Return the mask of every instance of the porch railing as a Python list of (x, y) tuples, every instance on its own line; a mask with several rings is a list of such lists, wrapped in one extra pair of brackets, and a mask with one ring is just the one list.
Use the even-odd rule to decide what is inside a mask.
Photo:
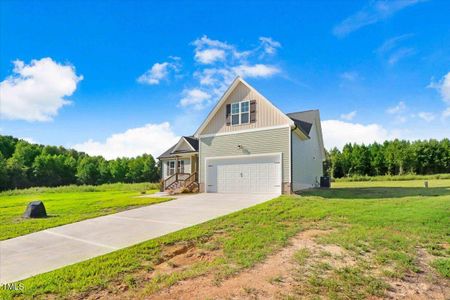
[(193, 174), (185, 173), (178, 173), (178, 172), (165, 179), (164, 182), (164, 190), (166, 190), (175, 183), (180, 182), (183, 187), (186, 187), (197, 181), (197, 172), (191, 173)]
[(187, 187), (191, 185), (192, 183), (197, 182), (197, 172), (192, 173), (189, 177), (187, 177), (184, 181), (184, 186)]

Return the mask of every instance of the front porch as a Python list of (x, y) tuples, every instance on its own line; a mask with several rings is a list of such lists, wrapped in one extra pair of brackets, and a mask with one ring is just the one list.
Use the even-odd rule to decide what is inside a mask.
[(161, 189), (163, 191), (168, 191), (169, 193), (192, 192), (199, 192), (198, 175), (198, 141), (196, 138), (189, 136), (183, 136), (175, 145), (159, 156), (161, 175), (162, 180)]
[(162, 181), (161, 190), (173, 193), (177, 193), (186, 191), (189, 192), (198, 192), (198, 157), (197, 152), (185, 155), (174, 155), (171, 157), (161, 159), (161, 175)]

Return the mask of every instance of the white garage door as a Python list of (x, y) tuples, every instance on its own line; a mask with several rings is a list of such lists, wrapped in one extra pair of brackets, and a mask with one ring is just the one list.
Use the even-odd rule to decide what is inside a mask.
[(232, 193), (272, 193), (281, 194), (281, 155), (252, 156), (248, 156), (236, 158), (206, 159), (206, 180), (207, 192)]

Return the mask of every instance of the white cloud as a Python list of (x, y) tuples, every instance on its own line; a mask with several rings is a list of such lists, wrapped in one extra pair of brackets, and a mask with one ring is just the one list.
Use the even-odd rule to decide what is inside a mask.
[(442, 113), (442, 117), (444, 118), (446, 118), (450, 117), (450, 107), (446, 108)]
[(165, 63), (155, 63), (151, 68), (138, 78), (138, 82), (153, 85), (159, 84), (162, 79), (166, 78), (169, 72), (168, 71), (169, 63), (167, 62), (163, 62)]
[(204, 107), (208, 105), (211, 98), (211, 95), (206, 92), (196, 88), (192, 89), (188, 89), (183, 91), (184, 96), (180, 101), (180, 106), (183, 107), (187, 107), (192, 108), (195, 110), (200, 110), (204, 108)]
[(382, 54), (391, 50), (397, 47), (398, 43), (407, 39), (408, 39), (414, 35), (412, 34), (404, 34), (402, 35), (397, 36), (387, 39), (376, 51), (376, 52)]
[(342, 119), (349, 121), (351, 120), (356, 116), (357, 112), (358, 111), (352, 111), (352, 112), (345, 114), (341, 114), (340, 117)]
[(195, 46), (194, 53), (194, 60), (200, 63), (192, 76), (198, 81), (197, 86), (193, 86), (184, 90), (178, 106), (191, 108), (198, 110), (206, 108), (213, 102), (213, 98), (219, 98), (225, 91), (234, 78), (239, 75), (248, 78), (268, 78), (281, 73), (281, 69), (277, 66), (265, 63), (264, 58), (270, 54), (272, 56), (276, 54), (277, 49), (281, 47), (280, 43), (269, 37), (260, 37), (258, 46), (245, 51), (241, 51), (235, 46), (226, 42), (211, 39), (206, 36), (202, 36), (191, 43)]
[(206, 50), (197, 51), (195, 54), (195, 59), (199, 62), (205, 64), (209, 64), (213, 63), (217, 61), (221, 61), (225, 60), (225, 51), (221, 49), (204, 49)]
[(401, 48), (391, 54), (388, 59), (388, 63), (391, 65), (393, 65), (397, 63), (400, 60), (406, 57), (413, 55), (415, 52), (416, 51), (412, 48)]
[(37, 60), (32, 60), (30, 64), (26, 65), (23, 61), (18, 60), (14, 62), (13, 75), (8, 77), (0, 83), (1, 104), (0, 117), (4, 119), (34, 121), (50, 121), (57, 115), (59, 110), (64, 106), (71, 103), (65, 97), (70, 96), (75, 92), (78, 82), (82, 80), (83, 76), (76, 76), (75, 69), (72, 65), (59, 64), (48, 57)]
[(202, 64), (212, 64), (218, 61), (225, 61), (227, 53), (231, 55), (238, 53), (236, 49), (231, 45), (228, 44), (228, 43), (210, 39), (205, 35), (191, 43), (195, 46), (194, 54), (195, 53), (194, 57), (196, 61)]
[(449, 72), (438, 82), (436, 82), (432, 81), (428, 86), (429, 88), (433, 88), (439, 91), (440, 94), (442, 98), (446, 103), (450, 104), (450, 72)]
[(390, 107), (386, 110), (387, 113), (393, 115), (394, 119), (393, 118), (393, 123), (401, 124), (406, 122), (408, 118), (407, 117), (406, 112), (407, 108), (406, 104), (402, 101), (400, 101), (396, 106)]
[(199, 39), (195, 40), (192, 44), (196, 46), (197, 49), (200, 49), (204, 47), (210, 47), (226, 49), (232, 49), (233, 47), (227, 43), (226, 42), (222, 42), (217, 40), (213, 40), (204, 35)]
[(397, 36), (391, 38), (386, 40), (382, 45), (374, 51), (383, 58), (390, 65), (394, 65), (404, 58), (414, 55), (416, 52), (415, 48), (411, 47), (400, 46), (400, 43), (411, 38), (415, 34), (408, 33), (410, 34), (405, 34)]
[(199, 81), (200, 84), (205, 86), (216, 85), (223, 81), (227, 82), (232, 81), (235, 75), (232, 72), (232, 71), (226, 68), (208, 68), (200, 71), (197, 71), (194, 75)]
[(260, 37), (259, 39), (262, 47), (263, 47), (265, 53), (269, 55), (273, 55), (276, 54), (277, 51), (278, 50), (276, 49), (281, 47), (281, 43), (272, 39), (271, 37)]
[(322, 122), (322, 127), (325, 146), (328, 150), (334, 147), (342, 148), (347, 143), (362, 143), (367, 144), (375, 142), (380, 142), (397, 137), (397, 133), (393, 131), (390, 132), (379, 124), (374, 124), (362, 125), (364, 124), (346, 122), (338, 120), (326, 120)]
[(429, 112), (420, 112), (417, 114), (419, 118), (423, 119), (424, 121), (429, 122), (433, 121), (435, 118), (434, 114)]
[(333, 34), (338, 37), (343, 37), (361, 28), (369, 25), (374, 24), (391, 16), (397, 12), (409, 6), (412, 6), (422, 1), (418, 0), (402, 0), (384, 1), (380, 0), (378, 1), (374, 1), (359, 11), (352, 15), (347, 18), (333, 28)]
[(440, 95), (441, 95), (442, 99), (448, 106), (442, 113), (442, 116), (444, 119), (450, 117), (450, 72), (449, 72), (437, 83), (433, 81), (428, 85), (429, 88), (433, 88), (439, 91)]
[(262, 64), (257, 64), (253, 65), (240, 65), (232, 68), (233, 71), (237, 74), (243, 77), (257, 78), (258, 77), (263, 78), (270, 77), (278, 73), (280, 73), (280, 69), (275, 66), (268, 65)]
[(398, 124), (402, 124), (406, 122), (407, 121), (407, 117), (404, 115), (398, 115), (394, 118), (393, 122), (394, 120), (394, 123)]
[(406, 108), (406, 104), (402, 101), (401, 101), (395, 106), (391, 107), (387, 109), (387, 113), (392, 114), (398, 114), (404, 112)]
[(171, 62), (156, 63), (148, 70), (137, 79), (138, 82), (144, 84), (155, 85), (159, 84), (162, 80), (166, 80), (172, 71), (178, 72), (179, 68), (179, 62), (180, 58), (175, 56), (170, 56)]
[(37, 143), (33, 138), (29, 137), (21, 137), (23, 138), (19, 138), (27, 142), (32, 144), (36, 144)]
[(440, 87), (440, 92), (443, 99), (449, 104), (450, 104), (450, 72), (446, 74), (442, 80)]
[(91, 139), (83, 143), (74, 145), (73, 148), (79, 151), (85, 152), (91, 155), (100, 155), (108, 159), (114, 159), (118, 157), (133, 157), (147, 153), (152, 154), (155, 158), (161, 154), (178, 141), (179, 137), (176, 136), (168, 122), (166, 122), (159, 124), (146, 124), (145, 126), (136, 128), (129, 129), (124, 132), (114, 134), (109, 137), (103, 142), (95, 141)]

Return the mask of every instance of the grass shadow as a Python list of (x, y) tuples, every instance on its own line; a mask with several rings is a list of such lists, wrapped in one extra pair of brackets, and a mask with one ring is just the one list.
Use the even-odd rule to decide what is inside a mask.
[(304, 196), (317, 196), (329, 199), (372, 199), (395, 198), (418, 196), (439, 196), (450, 195), (450, 188), (446, 187), (422, 188), (424, 187), (369, 187), (367, 188), (336, 188), (322, 189), (324, 188), (307, 190), (299, 192), (298, 194)]

